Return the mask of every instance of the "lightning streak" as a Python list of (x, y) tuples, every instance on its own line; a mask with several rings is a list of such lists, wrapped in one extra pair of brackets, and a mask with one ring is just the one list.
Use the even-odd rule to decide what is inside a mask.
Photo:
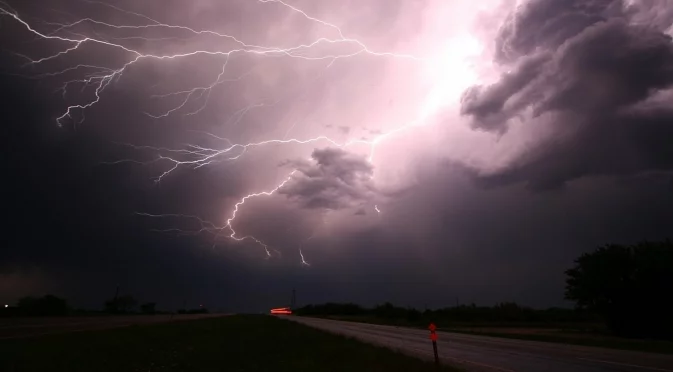
[[(93, 86), (93, 98), (84, 102), (69, 105), (56, 120), (60, 126), (68, 119), (72, 120), (75, 111), (82, 113), (100, 102), (105, 91), (113, 82), (119, 80), (128, 69), (144, 60), (162, 61), (200, 56), (210, 56), (224, 59), (219, 72), (210, 84), (185, 90), (151, 96), (157, 99), (181, 96), (180, 103), (163, 112), (154, 114), (146, 113), (149, 117), (159, 120), (183, 111), (194, 99), (203, 99), (203, 103), (193, 110), (187, 111), (185, 115), (196, 115), (207, 106), (211, 91), (218, 85), (243, 80), (251, 71), (234, 79), (223, 79), (231, 57), (236, 54), (246, 54), (259, 57), (270, 56), (281, 56), (309, 61), (329, 61), (325, 68), (329, 68), (337, 60), (363, 55), (375, 57), (399, 58), (417, 62), (425, 60), (412, 55), (374, 51), (359, 40), (346, 36), (337, 25), (317, 18), (300, 9), (281, 0), (257, 0), (261, 4), (281, 6), (294, 13), (335, 33), (339, 37), (320, 37), (307, 44), (300, 44), (285, 48), (250, 44), (234, 36), (209, 30), (201, 30), (185, 26), (163, 23), (148, 16), (97, 1), (82, 0), (87, 3), (106, 7), (147, 23), (138, 25), (109, 23), (91, 18), (84, 18), (68, 23), (44, 23), (53, 28), (49, 31), (40, 31), (24, 19), (5, 2), (0, 1), (0, 16), (10, 17), (38, 38), (65, 44), (57, 53), (34, 59), (24, 56), (27, 65), (36, 66), (71, 56), (87, 44), (94, 44), (127, 54), (127, 60), (118, 67), (109, 67), (86, 64), (79, 64), (57, 71), (34, 76), (33, 78), (55, 77), (82, 71), (87, 71), (85, 77), (66, 81), (58, 91), (65, 97), (71, 86), (81, 84), (83, 90)], [(293, 127), (289, 129), (283, 139), (272, 139), (241, 144), (235, 143), (210, 133), (205, 133), (228, 144), (222, 148), (212, 148), (191, 144), (179, 149), (125, 144), (139, 150), (150, 150), (159, 154), (154, 160), (142, 162), (132, 159), (122, 159), (109, 164), (128, 162), (144, 164), (163, 162), (170, 166), (156, 178), (157, 183), (181, 167), (199, 168), (221, 161), (233, 161), (243, 156), (248, 149), (272, 144), (283, 145), (325, 142), (338, 147), (345, 147), (357, 144), (370, 146), (369, 162), (373, 159), (376, 146), (386, 139), (417, 124), (428, 117), (429, 108), (425, 107), (416, 120), (391, 131), (379, 134), (372, 140), (354, 140), (339, 142), (326, 136), (305, 139), (295, 138), (285, 139)], [(73, 30), (80, 26), (113, 30), (166, 30), (177, 31), (197, 36), (203, 35), (220, 38), (234, 44), (233, 48), (222, 50), (193, 50), (177, 54), (149, 54), (125, 45), (124, 41), (135, 40), (152, 41), (156, 39), (139, 36), (112, 38), (103, 38), (93, 31), (95, 37), (78, 34)], [(196, 221), (200, 227), (190, 231), (171, 229), (160, 231), (187, 234), (210, 233), (216, 239), (223, 234), (236, 241), (250, 240), (264, 247), (267, 257), (271, 257), (270, 247), (261, 240), (251, 235), (238, 235), (234, 227), (235, 220), (244, 204), (251, 199), (275, 194), (293, 178), (294, 170), (281, 183), (267, 191), (251, 193), (242, 197), (234, 206), (223, 227), (196, 216), (169, 214), (158, 215), (143, 213), (138, 215), (155, 218), (180, 218)], [(335, 53), (307, 54), (318, 46), (339, 44), (356, 46), (356, 50), (346, 53)], [(228, 125), (238, 123), (249, 110), (272, 104), (256, 103), (238, 110), (227, 121)], [(302, 265), (310, 266), (299, 249)], [(380, 213), (378, 206), (373, 208)]]
[(307, 262), (306, 261), (303, 254), (301, 249), (299, 249), (299, 252), (301, 260), (301, 264), (306, 266), (310, 266), (311, 265)]
[[(57, 118), (59, 125), (65, 118), (72, 118), (72, 111), (76, 109), (85, 110), (97, 104), (101, 99), (100, 95), (108, 86), (113, 79), (118, 78), (131, 66), (144, 59), (164, 60), (191, 57), (198, 55), (223, 56), (228, 59), (232, 54), (243, 53), (262, 56), (267, 55), (281, 55), (308, 60), (332, 60), (351, 57), (364, 53), (374, 56), (394, 56), (402, 58), (418, 59), (413, 56), (400, 54), (373, 52), (357, 40), (345, 38), (339, 30), (340, 39), (320, 38), (309, 44), (302, 44), (288, 48), (270, 47), (247, 44), (233, 36), (212, 31), (203, 31), (184, 26), (179, 26), (159, 23), (148, 17), (154, 23), (147, 25), (116, 25), (87, 18), (68, 24), (59, 24), (59, 28), (49, 33), (41, 33), (23, 19), (4, 2), (0, 2), (0, 15), (9, 16), (24, 26), (28, 31), (41, 38), (65, 42), (73, 45), (54, 54), (37, 59), (29, 59), (27, 65), (38, 65), (68, 55), (77, 50), (86, 43), (94, 43), (129, 53), (135, 57), (120, 67), (107, 74), (97, 75), (81, 82), (97, 82), (94, 99), (88, 103), (69, 106), (63, 115)], [(176, 29), (189, 32), (196, 35), (206, 34), (232, 40), (240, 47), (226, 51), (216, 51), (198, 50), (180, 54), (166, 55), (145, 54), (120, 44), (98, 38), (84, 37), (78, 39), (55, 35), (60, 31), (72, 28), (83, 23), (89, 23), (116, 29), (129, 29), (138, 30), (150, 28), (159, 28)], [(346, 54), (325, 55), (314, 57), (303, 56), (301, 52), (316, 46), (322, 43), (334, 44), (343, 43), (355, 44), (361, 47), (358, 51)], [(316, 20), (300, 10), (279, 1), (270, 1), (260, 0), (261, 3), (273, 2), (281, 4), (293, 10), (299, 12), (310, 20)], [(188, 96), (199, 90), (210, 91), (218, 82), (222, 72), (214, 84), (207, 88), (196, 88), (191, 91)], [(335, 25), (320, 21), (323, 25), (338, 29)], [(180, 108), (178, 108), (158, 117), (166, 116)], [(66, 73), (66, 69), (56, 74)]]

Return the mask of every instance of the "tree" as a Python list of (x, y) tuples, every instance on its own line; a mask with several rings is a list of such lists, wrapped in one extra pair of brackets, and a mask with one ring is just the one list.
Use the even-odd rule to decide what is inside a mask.
[(579, 308), (595, 311), (604, 318), (608, 327), (618, 335), (632, 337), (647, 337), (673, 339), (673, 302), (668, 298), (673, 291), (673, 244), (669, 240), (661, 242), (645, 242), (630, 246), (617, 245), (613, 244), (604, 246), (591, 253), (584, 254), (575, 260), (576, 266), (566, 271), (566, 298), (575, 301)]
[(152, 302), (148, 303), (146, 303), (142, 305), (141, 306), (141, 312), (145, 314), (153, 314), (156, 312), (155, 307), (156, 307), (156, 303)]
[(105, 302), (105, 311), (111, 313), (123, 313), (130, 312), (138, 304), (135, 298), (129, 295), (123, 295), (115, 298)]
[(20, 314), (31, 316), (58, 316), (67, 315), (69, 311), (69, 307), (66, 300), (52, 295), (46, 295), (40, 298), (28, 297), (24, 297), (18, 300), (17, 307)]

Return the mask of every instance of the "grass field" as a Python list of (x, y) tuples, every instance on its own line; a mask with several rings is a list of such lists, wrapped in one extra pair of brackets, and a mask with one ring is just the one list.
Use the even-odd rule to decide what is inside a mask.
[[(547, 324), (543, 325), (509, 324), (504, 323), (496, 324), (466, 324), (454, 323), (447, 325), (437, 322), (438, 327), (443, 331), (477, 335), (568, 344), (586, 346), (591, 346), (615, 349), (641, 351), (668, 354), (673, 354), (673, 342), (667, 341), (628, 339), (607, 335), (603, 325), (589, 324)], [(386, 319), (362, 316), (331, 316), (326, 318), (339, 320), (417, 328), (424, 328), (427, 326), (400, 319)]]
[[(38, 338), (8, 340), (0, 341), (0, 370), (9, 372), (38, 371), (154, 372), (159, 371), (275, 371), (436, 371), (435, 365), (382, 348), (364, 344), (352, 339), (326, 333), (286, 320), (260, 315), (238, 315), (226, 317), (154, 325), (134, 326), (102, 331), (94, 331), (42, 336)], [(457, 371), (444, 366), (443, 371)]]

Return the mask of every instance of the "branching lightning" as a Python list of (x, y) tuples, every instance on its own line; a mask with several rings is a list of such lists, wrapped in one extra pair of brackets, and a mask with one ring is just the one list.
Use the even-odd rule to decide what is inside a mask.
[[(89, 4), (107, 7), (139, 21), (147, 22), (141, 25), (108, 23), (91, 18), (82, 18), (70, 23), (42, 22), (52, 29), (45, 31), (40, 31), (6, 3), (0, 0), (0, 15), (13, 19), (36, 37), (64, 45), (60, 50), (50, 55), (34, 59), (23, 55), (27, 65), (34, 66), (71, 56), (85, 45), (93, 44), (126, 54), (128, 59), (118, 67), (113, 68), (88, 64), (77, 64), (61, 70), (34, 76), (32, 78), (53, 77), (78, 72), (86, 72), (82, 78), (65, 81), (58, 91), (65, 97), (71, 88), (78, 85), (94, 88), (93, 98), (87, 101), (68, 105), (56, 121), (60, 126), (67, 120), (73, 120), (76, 112), (83, 116), (84, 111), (100, 103), (106, 90), (114, 81), (121, 79), (129, 68), (143, 60), (161, 61), (202, 56), (209, 56), (225, 59), (218, 74), (210, 84), (151, 97), (157, 99), (180, 97), (179, 102), (173, 107), (160, 113), (145, 113), (152, 119), (161, 119), (181, 112), (187, 116), (194, 115), (202, 111), (208, 104), (211, 92), (218, 85), (244, 79), (249, 73), (230, 79), (224, 78), (231, 55), (246, 54), (259, 57), (278, 56), (317, 62), (326, 61), (325, 68), (329, 68), (337, 60), (362, 56), (407, 59), (414, 63), (425, 60), (414, 55), (374, 51), (358, 39), (347, 37), (338, 25), (317, 18), (298, 8), (281, 0), (256, 0), (262, 6), (280, 6), (336, 34), (339, 37), (320, 37), (307, 44), (301, 44), (286, 48), (250, 44), (234, 36), (209, 30), (201, 30), (185, 26), (163, 23), (151, 17), (97, 1), (82, 0)], [(273, 144), (292, 145), (324, 142), (336, 147), (346, 147), (356, 144), (370, 146), (369, 161), (373, 159), (377, 145), (393, 135), (414, 126), (426, 119), (432, 110), (426, 106), (421, 109), (416, 119), (391, 131), (383, 133), (370, 140), (353, 140), (340, 142), (326, 136), (306, 138), (272, 139), (248, 143), (235, 143), (211, 133), (204, 133), (226, 143), (224, 147), (213, 148), (190, 144), (180, 149), (124, 144), (139, 150), (150, 150), (159, 154), (157, 158), (143, 162), (132, 159), (123, 159), (108, 164), (131, 162), (145, 164), (163, 162), (170, 166), (155, 179), (158, 183), (180, 167), (199, 168), (223, 161), (232, 161), (240, 158), (251, 148)], [(140, 36), (120, 38), (103, 38), (95, 32), (88, 36), (75, 33), (74, 28), (83, 25), (113, 30), (168, 30), (184, 32), (194, 36), (205, 35), (226, 40), (236, 46), (225, 50), (194, 50), (178, 54), (149, 54), (125, 45), (125, 41), (137, 39), (149, 42), (157, 40)], [(186, 234), (210, 233), (215, 237), (224, 236), (237, 241), (251, 240), (264, 248), (268, 258), (272, 256), (272, 251), (280, 253), (253, 235), (239, 235), (234, 228), (234, 223), (240, 211), (249, 199), (276, 194), (295, 174), (295, 169), (281, 183), (266, 191), (251, 193), (242, 197), (234, 206), (223, 226), (192, 215), (137, 213), (142, 216), (156, 218), (181, 218), (195, 221), (200, 226), (194, 230), (171, 229), (159, 231)], [(311, 55), (307, 52), (320, 46), (341, 44), (355, 46), (355, 50), (347, 53), (324, 52), (317, 55)], [(252, 104), (237, 111), (229, 119), (227, 124), (233, 125), (238, 122), (251, 110), (276, 103), (272, 102)], [(188, 104), (197, 99), (204, 100), (196, 109), (184, 112)], [(300, 248), (301, 264), (309, 267)], [(373, 205), (376, 212), (380, 213), (378, 205)]]

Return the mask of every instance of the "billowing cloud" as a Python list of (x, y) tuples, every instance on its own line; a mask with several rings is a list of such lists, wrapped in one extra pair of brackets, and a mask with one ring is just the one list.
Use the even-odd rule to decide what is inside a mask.
[(357, 155), (338, 148), (314, 149), (310, 161), (300, 160), (290, 162), (297, 170), (286, 184), (278, 191), (290, 199), (299, 203), (302, 207), (310, 209), (328, 209), (335, 210), (353, 207), (369, 200), (375, 195), (375, 188), (372, 182), (373, 168), (364, 156)]
[(640, 9), (652, 10), (644, 5), (627, 6), (620, 1), (531, 1), (511, 17), (498, 38), (498, 62), (514, 67), (492, 85), (471, 87), (463, 96), (462, 113), (471, 117), (473, 126), (483, 130), (505, 132), (511, 120), (521, 120), (527, 125), (549, 124), (555, 132), (550, 141), (540, 142), (503, 170), (489, 178), (494, 182), (526, 181), (538, 188), (555, 187), (569, 180), (588, 175), (613, 174), (631, 174), (645, 171), (673, 169), (670, 145), (663, 138), (673, 139), (671, 100), (666, 90), (673, 87), (673, 45), (671, 37), (662, 32), (673, 23), (673, 17), (666, 24), (661, 18), (656, 25), (643, 25)]
[(461, 113), (465, 115), (470, 115), (474, 117), (473, 127), (480, 129), (502, 131), (506, 129), (506, 121), (515, 115), (529, 103), (526, 99), (526, 90), (533, 81), (539, 78), (550, 59), (550, 54), (540, 54), (535, 56), (525, 58), (515, 70), (502, 76), (500, 81), (490, 86), (473, 86), (463, 93)]
[[(9, 154), (2, 159), (6, 175), (6, 247), (0, 250), (0, 278), (12, 282), (0, 288), (0, 301), (10, 301), (25, 293), (56, 290), (77, 305), (97, 307), (119, 287), (143, 300), (158, 302), (163, 310), (200, 302), (227, 311), (262, 311), (286, 302), (295, 285), (300, 304), (325, 301), (393, 302), (420, 307), (472, 302), (518, 301), (535, 306), (562, 305), (564, 271), (576, 256), (600, 244), (663, 238), (673, 230), (672, 164), (673, 122), (670, 56), (671, 13), (670, 0), (607, 1), (603, 0), (357, 1), (188, 1), (140, 2), (131, 0), (79, 1), (4, 0), (0, 8), (13, 9), (38, 30), (59, 36), (101, 38), (144, 53), (167, 55), (199, 51), (224, 52), (242, 47), (231, 38), (190, 31), (183, 27), (231, 35), (251, 45), (282, 47), (317, 44), (295, 50), (296, 54), (203, 53), (172, 59), (142, 58), (109, 81), (99, 77), (137, 57), (122, 48), (91, 42), (65, 53), (74, 44), (41, 39), (6, 12), (0, 22), (0, 86), (0, 112), (8, 125), (1, 135)], [(98, 97), (98, 102), (55, 123), (69, 105), (85, 105)], [(26, 58), (42, 58), (61, 52), (58, 57), (27, 66)], [(565, 188), (532, 194), (523, 184), (539, 188)], [(380, 54), (360, 52), (356, 39)], [(151, 19), (178, 27), (152, 26)], [(147, 25), (118, 29), (110, 25)], [(283, 4), (305, 11), (308, 18)]]
[(631, 17), (630, 21), (635, 24), (645, 25), (653, 27), (673, 36), (673, 8), (668, 0), (629, 0), (631, 1), (626, 1), (627, 11)]
[(534, 0), (524, 3), (517, 9), (511, 13), (496, 39), (497, 52), (495, 59), (502, 62), (511, 61), (533, 54), (540, 48), (547, 50), (552, 50), (560, 46), (568, 40), (576, 36), (592, 25), (619, 15), (621, 11), (621, 1), (609, 0), (571, 0), (565, 1)]

